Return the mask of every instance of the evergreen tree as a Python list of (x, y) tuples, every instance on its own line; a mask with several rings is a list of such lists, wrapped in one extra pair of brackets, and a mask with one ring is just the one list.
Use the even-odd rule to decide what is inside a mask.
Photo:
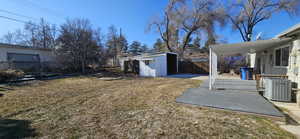
[(141, 43), (137, 41), (133, 41), (131, 45), (130, 46), (130, 50), (129, 51), (134, 54), (137, 54), (142, 52), (142, 47)]
[(146, 52), (148, 51), (148, 46), (145, 44), (144, 43), (141, 47), (141, 52), (145, 53)]
[(161, 39), (157, 39), (153, 47), (156, 52), (165, 52), (166, 50), (166, 46), (165, 46), (163, 41)]
[(127, 40), (123, 34), (120, 34), (119, 38), (118, 39), (118, 47), (122, 48), (121, 49), (121, 52), (124, 53), (126, 53), (128, 50), (128, 44)]

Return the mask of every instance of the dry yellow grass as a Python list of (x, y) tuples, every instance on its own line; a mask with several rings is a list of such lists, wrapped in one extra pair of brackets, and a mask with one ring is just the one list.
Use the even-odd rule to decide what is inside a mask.
[[(139, 78), (128, 78), (116, 80), (104, 80), (92, 77), (81, 77), (77, 78), (62, 79), (47, 81), (41, 81), (21, 86), (13, 87), (9, 87), (14, 90), (6, 90), (0, 98), (0, 137), (2, 131), (2, 137), (19, 137), (70, 138), (90, 137), (93, 138), (294, 138), (291, 134), (284, 131), (271, 121), (267, 119), (210, 109), (195, 107), (176, 103), (175, 98), (180, 95), (185, 89), (198, 86), (201, 82), (187, 79)], [(15, 123), (8, 127), (6, 123)], [(14, 136), (11, 134), (17, 132)]]

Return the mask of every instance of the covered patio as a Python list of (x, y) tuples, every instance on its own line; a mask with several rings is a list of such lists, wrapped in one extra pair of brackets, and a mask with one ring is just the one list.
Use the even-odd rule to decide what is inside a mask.
[(291, 38), (286, 38), (282, 39), (276, 39), (264, 40), (260, 40), (252, 42), (248, 42), (232, 44), (226, 44), (214, 45), (210, 46), (210, 65), (209, 84), (209, 89), (211, 90), (218, 89), (215, 85), (216, 81), (218, 78), (218, 56), (228, 56), (238, 54), (249, 54), (263, 51), (273, 47), (280, 46), (286, 44), (292, 40)]
[(255, 114), (274, 117), (283, 118), (284, 120), (284, 115), (280, 111), (275, 108), (273, 104), (260, 95), (257, 90), (256, 81), (252, 80), (227, 79), (222, 77), (219, 77), (218, 72), (218, 56), (226, 56), (236, 54), (241, 54), (254, 53), (259, 52), (272, 47), (277, 46), (288, 43), (291, 39), (281, 39), (261, 40), (253, 42), (240, 43), (234, 44), (214, 45), (210, 47), (210, 70), (209, 79), (204, 81), (199, 88), (193, 88), (188, 90), (184, 92), (184, 94), (176, 99), (176, 102), (195, 105), (205, 107), (209, 107), (221, 109)]

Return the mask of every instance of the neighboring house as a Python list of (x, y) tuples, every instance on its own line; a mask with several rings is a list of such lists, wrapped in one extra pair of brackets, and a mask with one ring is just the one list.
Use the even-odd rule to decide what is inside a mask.
[[(178, 61), (177, 54), (173, 53), (155, 53), (153, 54), (144, 54), (135, 56), (131, 56), (123, 57), (119, 59), (121, 67), (122, 70), (126, 72), (126, 71), (130, 71), (135, 72), (141, 76), (146, 77), (161, 77), (169, 75), (176, 74), (178, 71)], [(132, 70), (127, 70), (130, 69)]]
[(300, 68), (300, 23), (291, 28), (278, 35), (272, 39), (268, 40), (261, 40), (250, 42), (239, 43), (233, 44), (224, 44), (214, 45), (210, 46), (210, 89), (212, 89), (214, 85), (215, 79), (217, 78), (218, 68), (217, 66), (218, 56), (223, 56), (235, 54), (240, 54), (251, 53), (251, 60), (250, 62), (254, 67), (256, 74), (273, 75), (284, 75), (288, 76), (288, 79), (297, 84), (300, 84), (299, 76), (300, 78), (299, 72)]
[(6, 69), (10, 68), (26, 70), (30, 71), (31, 70), (37, 70), (41, 68), (43, 65), (43, 67), (50, 66), (51, 63), (55, 61), (54, 53), (51, 49), (39, 48), (32, 48), (24, 46), (8, 44), (0, 43), (0, 69)]

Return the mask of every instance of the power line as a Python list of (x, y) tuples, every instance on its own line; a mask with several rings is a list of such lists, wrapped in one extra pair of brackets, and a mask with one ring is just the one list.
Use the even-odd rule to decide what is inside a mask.
[(28, 2), (26, 3), (32, 6), (31, 7), (37, 8), (43, 12), (46, 12), (53, 15), (57, 18), (61, 17), (59, 18), (63, 19), (65, 18), (62, 16), (64, 14), (55, 11), (51, 9), (44, 7), (41, 6), (35, 3), (30, 0), (25, 0), (22, 2), (26, 2), (24, 3)]
[[(11, 12), (6, 10), (0, 9), (0, 13), (1, 12), (17, 16), (22, 17), (28, 18), (30, 19), (34, 19), (34, 21), (38, 21), (38, 19), (33, 17), (27, 16), (22, 14), (14, 13), (16, 12)], [(8, 19), (9, 20), (22, 23), (27, 24), (36, 25), (30, 22), (32, 20), (26, 21), (19, 19), (14, 18), (6, 16), (0, 15), (0, 18)], [(40, 19), (44, 19), (43, 17)], [(48, 22), (47, 19), (46, 21)]]
[(13, 21), (21, 23), (35, 25), (27, 21), (17, 19), (5, 16), (0, 15), (0, 19), (1, 18)]
[(9, 11), (1, 9), (0, 8), (0, 12), (1, 12), (13, 15), (26, 18), (32, 19), (36, 20), (36, 18), (24, 15), (16, 13)]
[(30, 0), (26, 0), (16, 1), (12, 0), (11, 2), (13, 2), (19, 5), (20, 3), (21, 5), (20, 1), (21, 3), (22, 1), (22, 6), (24, 6), (28, 8), (35, 8), (37, 10), (41, 11), (41, 12), (50, 14), (57, 19), (61, 20), (65, 20), (65, 18), (62, 13), (60, 13), (48, 8), (40, 6), (39, 5), (35, 3)]

